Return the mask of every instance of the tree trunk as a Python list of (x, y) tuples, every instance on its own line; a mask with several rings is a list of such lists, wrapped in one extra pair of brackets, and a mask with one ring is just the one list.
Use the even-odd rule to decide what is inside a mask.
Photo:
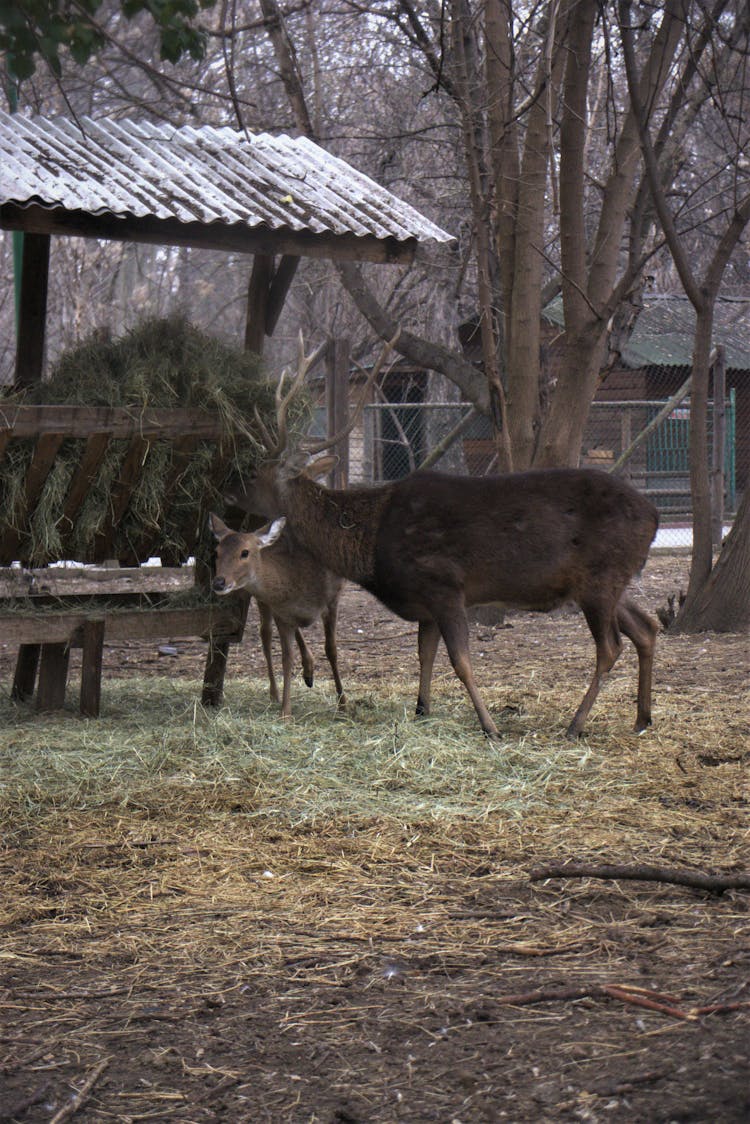
[(692, 503), (693, 548), (689, 583), (685, 608), (687, 609), (709, 577), (712, 563), (711, 506), (707, 432), (708, 389), (715, 294), (704, 294), (703, 305), (697, 309), (690, 400), (690, 479)]
[(715, 566), (708, 580), (690, 604), (686, 602), (670, 632), (691, 633), (704, 631), (741, 632), (750, 630), (750, 486), (745, 492), (733, 526), (725, 542)]

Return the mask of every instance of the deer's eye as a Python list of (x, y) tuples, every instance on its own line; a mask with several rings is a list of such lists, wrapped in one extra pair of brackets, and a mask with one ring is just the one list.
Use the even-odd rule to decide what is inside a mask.
[(243, 560), (244, 559), (248, 558), (250, 553), (248, 549), (243, 549), (240, 556)]

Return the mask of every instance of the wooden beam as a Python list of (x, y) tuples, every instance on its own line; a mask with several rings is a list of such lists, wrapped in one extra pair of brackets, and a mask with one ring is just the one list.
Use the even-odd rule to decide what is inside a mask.
[(265, 330), (269, 290), (274, 268), (274, 258), (267, 254), (255, 254), (248, 287), (244, 346), (245, 350), (259, 355), (263, 353), (266, 332)]
[(15, 375), (15, 385), (21, 389), (41, 381), (43, 371), (49, 267), (50, 239), (49, 234), (27, 233), (24, 239), (22, 276)]
[[(224, 638), (231, 642), (237, 642), (242, 638), (244, 605), (238, 602), (232, 606), (217, 608), (108, 610), (105, 603), (96, 612), (105, 618), (105, 643), (112, 643), (126, 640), (171, 637)], [(92, 614), (80, 611), (23, 614), (15, 612), (4, 615), (0, 604), (0, 629), (4, 642), (11, 644), (61, 644), (67, 647), (81, 647), (83, 643), (83, 630)]]
[(97, 717), (100, 711), (101, 691), (101, 683), (105, 629), (105, 619), (90, 619), (83, 625), (80, 697), (80, 711), (84, 716)]
[(265, 330), (267, 336), (272, 336), (281, 313), (290, 287), (300, 261), (298, 256), (284, 255), (281, 260), (272, 280), (267, 302)]
[(18, 653), (14, 679), (11, 694), (11, 699), (21, 701), (29, 700), (33, 695), (36, 683), (36, 678), (41, 648), (40, 644), (35, 643), (21, 645)]
[(37, 710), (53, 710), (60, 709), (64, 706), (68, 672), (70, 651), (68, 644), (64, 642), (58, 643), (44, 643), (42, 647), (37, 694)]
[[(349, 384), (350, 362), (350, 343), (348, 339), (337, 338), (330, 341), (326, 356), (327, 427), (329, 436), (342, 431), (349, 423)], [(335, 488), (344, 488), (348, 486), (349, 472), (349, 441), (347, 435), (330, 450), (338, 456), (338, 462), (331, 474), (331, 486)]]
[(152, 565), (146, 566), (111, 568), (85, 566), (67, 567), (41, 567), (32, 569), (0, 568), (0, 613), (2, 609), (2, 598), (29, 599), (29, 608), (33, 607), (34, 598), (43, 597), (64, 598), (75, 597), (139, 595), (187, 592), (195, 585), (193, 568), (189, 566), (171, 568)]
[(221, 423), (215, 414), (195, 408), (148, 408), (136, 412), (124, 407), (91, 407), (66, 405), (18, 406), (0, 401), (0, 448), (6, 436), (17, 438), (37, 437), (45, 433), (62, 433), (65, 437), (86, 438), (97, 433), (107, 434), (113, 438), (128, 438), (135, 434), (148, 439), (170, 439), (190, 435), (213, 440), (223, 435)]
[(317, 234), (310, 231), (294, 231), (288, 228), (274, 230), (264, 227), (251, 228), (238, 224), (183, 222), (176, 219), (158, 219), (154, 217), (116, 216), (110, 213), (91, 215), (81, 211), (67, 211), (61, 207), (47, 208), (36, 205), (24, 207), (6, 202), (0, 208), (0, 227), (11, 230), (161, 245), (172, 245), (253, 254), (286, 255), (338, 260), (409, 264), (413, 260), (418, 243), (416, 237), (401, 241), (391, 237), (383, 239), (372, 235), (358, 236), (350, 233), (339, 235), (331, 233)]

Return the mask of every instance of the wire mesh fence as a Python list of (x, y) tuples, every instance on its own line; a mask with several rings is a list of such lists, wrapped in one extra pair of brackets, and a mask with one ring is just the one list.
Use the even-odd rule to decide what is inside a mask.
[[(692, 514), (689, 472), (690, 400), (686, 396), (678, 400), (632, 400), (593, 403), (582, 443), (581, 463), (619, 474), (652, 499), (661, 514), (656, 546), (670, 549), (690, 547)], [(431, 461), (438, 470), (470, 475), (485, 475), (497, 471), (497, 457), (488, 419), (476, 413), (469, 403), (429, 403), (380, 402), (365, 408), (358, 476), (363, 481), (387, 481), (399, 478)], [(733, 389), (721, 403), (709, 402), (708, 451), (711, 470), (715, 541), (719, 544), (731, 523), (738, 501), (736, 401)]]

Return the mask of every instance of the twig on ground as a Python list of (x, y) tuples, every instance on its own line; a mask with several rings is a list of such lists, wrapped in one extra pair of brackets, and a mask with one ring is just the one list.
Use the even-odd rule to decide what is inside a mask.
[(687, 1021), (694, 1021), (699, 1016), (663, 1002), (658, 999), (650, 997), (643, 993), (642, 989), (630, 989), (624, 986), (614, 985), (603, 985), (602, 992), (606, 995), (615, 999)]
[(534, 882), (552, 878), (588, 878), (649, 881), (682, 885), (720, 894), (729, 889), (750, 889), (750, 876), (742, 874), (734, 875), (711, 875), (696, 871), (637, 864), (633, 865), (595, 865), (579, 863), (568, 863), (560, 865), (551, 865), (532, 870), (529, 875), (530, 881)]
[(63, 1124), (73, 1116), (86, 1102), (95, 1084), (109, 1064), (110, 1058), (108, 1057), (99, 1062), (90, 1073), (81, 1089), (50, 1119), (50, 1124)]

